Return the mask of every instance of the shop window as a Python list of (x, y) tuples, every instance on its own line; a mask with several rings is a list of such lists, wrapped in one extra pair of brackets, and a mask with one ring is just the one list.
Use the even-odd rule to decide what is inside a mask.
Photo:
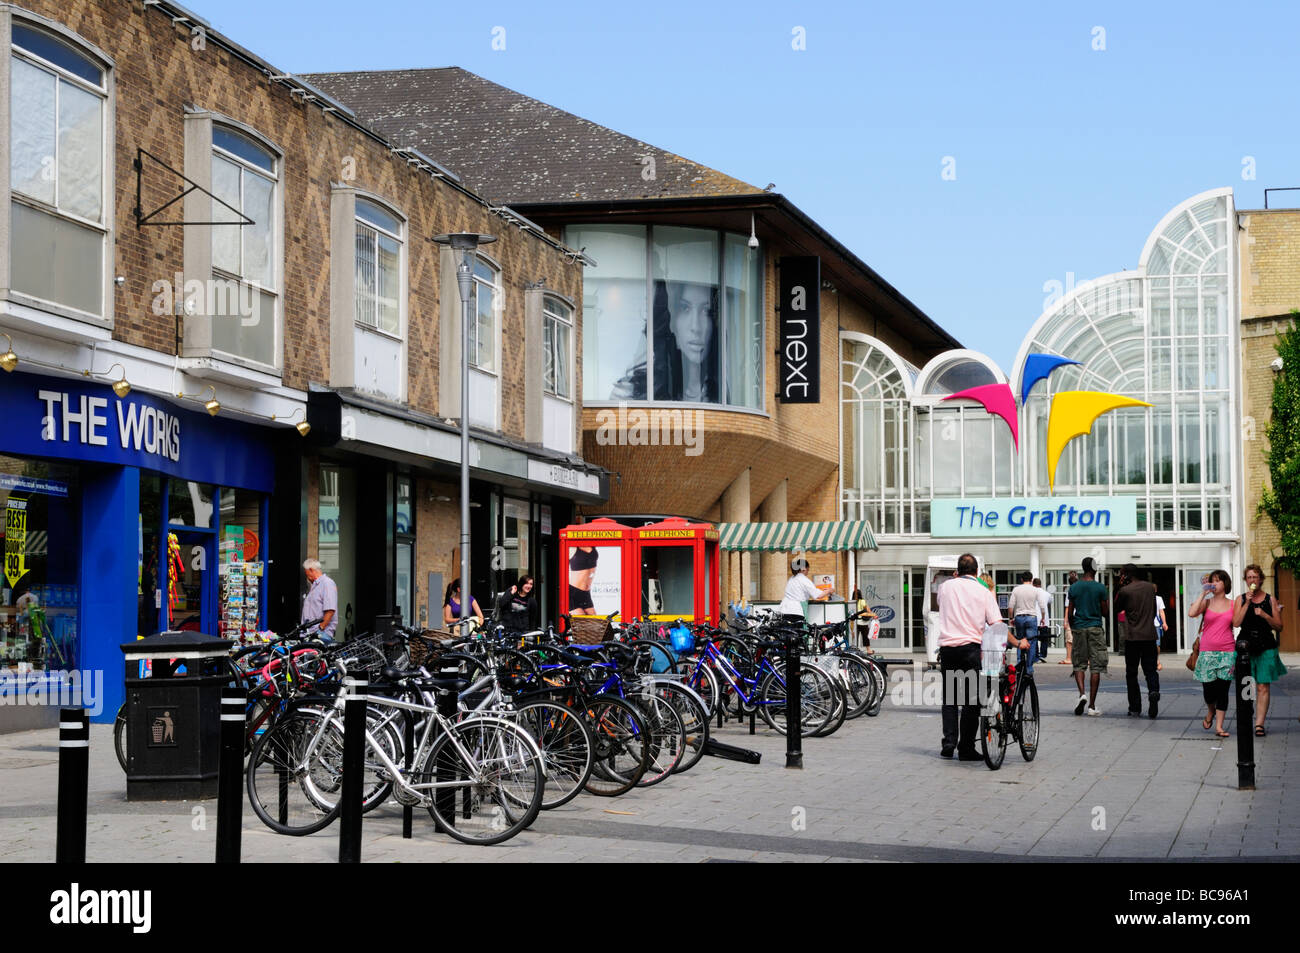
[(0, 594), (0, 649), (3, 653), (3, 663), (9, 670), (71, 670), (77, 667), (79, 579), (79, 488), (75, 469), (37, 461), (0, 456), (0, 506), (4, 513), (4, 577)]
[(176, 479), (172, 479), (168, 481), (168, 524), (207, 529), (212, 528), (215, 489), (212, 485)]
[(225, 282), (221, 295), (210, 295), (217, 307), (210, 309), (212, 351), (274, 370), (279, 365), (279, 254), (277, 249), (280, 161), (268, 148), (230, 127), (212, 124), (211, 192), (219, 201), (211, 201), (211, 221), (223, 224), (212, 225), (212, 264), (214, 284)]
[(95, 59), (64, 40), (15, 20), (11, 31), (9, 156), (11, 199), (11, 290), (102, 318), (107, 228), (105, 181), (111, 181), (112, 169), (105, 145), (105, 125), (109, 99), (107, 71)]
[(319, 473), (318, 531), (317, 535), (318, 559), (324, 573), (334, 581), (338, 589), (339, 619), (335, 637), (340, 640), (353, 634), (356, 593), (356, 474), (352, 469), (331, 464), (322, 464)]
[(414, 553), (416, 529), (412, 496), (413, 485), (411, 477), (398, 475), (396, 479), (396, 498), (394, 515), (395, 547), (395, 583), (394, 604), (406, 625), (413, 624), (413, 614)]
[(240, 489), (225, 488), (220, 491), (220, 558), (223, 563), (260, 561), (264, 558), (260, 533), (260, 515), (262, 494)]
[(586, 247), (599, 265), (585, 269), (583, 292), (584, 401), (654, 400), (658, 402), (709, 403), (763, 409), (762, 371), (763, 365), (762, 266), (760, 254), (748, 248), (747, 240), (712, 230), (666, 226), (570, 226), (564, 240), (573, 247)]

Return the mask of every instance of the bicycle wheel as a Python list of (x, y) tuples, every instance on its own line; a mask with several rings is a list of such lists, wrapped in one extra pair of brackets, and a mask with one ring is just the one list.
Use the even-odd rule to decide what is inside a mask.
[(874, 717), (879, 714), (887, 691), (887, 682), (883, 666), (868, 656), (865, 660), (870, 667), (872, 676), (875, 686), (875, 696), (872, 704), (866, 709), (865, 714), (869, 717)]
[(427, 808), (442, 830), (463, 843), (488, 845), (504, 842), (531, 824), (540, 811), (545, 789), (544, 765), (531, 738), (517, 725), (495, 719), (472, 718), (455, 725), (436, 741), (422, 769), (421, 784), (456, 782), (457, 786), (443, 790), (427, 789)]
[[(835, 689), (829, 677), (815, 666), (800, 664), (800, 733), (802, 738), (811, 736), (826, 726), (835, 712), (837, 701)], [(784, 735), (787, 729), (787, 695), (783, 671), (778, 668), (765, 676), (758, 690), (758, 709), (761, 716), (770, 727)]]
[[(996, 707), (996, 713), (991, 715), (980, 712), (980, 737), (982, 752), (987, 765), (992, 770), (998, 770), (1003, 762), (1008, 743), (1009, 727), (1009, 708), (1001, 701), (1007, 692), (1005, 674), (997, 682), (997, 696), (991, 700)], [(988, 677), (980, 676), (985, 679), (983, 684), (989, 685)]]
[(569, 802), (582, 791), (592, 772), (594, 763), (592, 734), (577, 713), (561, 704), (545, 701), (538, 701), (523, 705), (517, 711), (517, 719), (521, 727), (532, 736), (543, 754), (545, 769), (545, 791), (542, 803), (543, 811), (555, 808)]
[(1027, 680), (1015, 713), (1015, 725), (1021, 753), (1025, 761), (1032, 761), (1036, 754), (1039, 740), (1040, 722), (1039, 700), (1034, 680)]
[(114, 744), (116, 755), (123, 772), (128, 772), (127, 722), (125, 702), (119, 709), (115, 719), (114, 730)]
[[(303, 709), (284, 716), (258, 740), (253, 749), (247, 771), (247, 790), (254, 812), (263, 823), (278, 833), (295, 836), (312, 834), (328, 826), (339, 813), (337, 798), (327, 804), (319, 793), (319, 787), (332, 788), (337, 784), (336, 765), (331, 766), (316, 758), (314, 750), (327, 732), (324, 713)], [(333, 757), (333, 743), (324, 742), (326, 756)], [(313, 772), (324, 772), (322, 777), (312, 778)], [(341, 764), (341, 744), (337, 758)]]
[(651, 675), (672, 672), (677, 664), (677, 657), (667, 646), (662, 643), (648, 639), (641, 639), (629, 644), (636, 653), (635, 672), (644, 675)]
[(847, 694), (835, 675), (824, 672), (827, 676), (834, 694), (834, 706), (831, 716), (822, 728), (813, 733), (812, 737), (826, 737), (832, 734), (842, 726), (847, 716), (848, 707)]
[(710, 719), (704, 702), (696, 693), (680, 682), (667, 680), (653, 682), (653, 689), (659, 696), (668, 700), (676, 709), (683, 722), (686, 745), (683, 757), (673, 773), (683, 773), (696, 765), (703, 756), (710, 732)]
[(653, 692), (633, 696), (633, 703), (645, 713), (648, 732), (644, 737), (650, 748), (649, 763), (646, 771), (637, 783), (637, 787), (649, 787), (663, 780), (676, 769), (683, 757), (686, 746), (685, 729), (680, 715), (671, 703)]
[(584, 788), (593, 795), (614, 797), (623, 794), (632, 789), (647, 770), (651, 746), (643, 741), (647, 733), (644, 714), (623, 699), (608, 695), (599, 695), (592, 699), (585, 709), (586, 719), (593, 738), (593, 771)]
[(685, 671), (684, 684), (695, 692), (705, 704), (707, 717), (712, 718), (717, 709), (720, 699), (719, 679), (706, 662), (699, 664), (697, 659), (689, 659), (689, 667)]
[(836, 657), (841, 687), (845, 692), (849, 706), (846, 718), (850, 720), (863, 716), (876, 700), (876, 683), (872, 674), (874, 667), (853, 655), (841, 655)]

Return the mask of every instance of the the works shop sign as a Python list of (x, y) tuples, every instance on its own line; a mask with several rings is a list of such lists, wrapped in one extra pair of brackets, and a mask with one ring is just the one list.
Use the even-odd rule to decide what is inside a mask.
[(820, 399), (819, 377), (820, 357), (820, 259), (814, 256), (782, 257), (779, 262), (780, 278), (778, 376), (779, 387), (777, 397), (780, 403), (818, 403)]

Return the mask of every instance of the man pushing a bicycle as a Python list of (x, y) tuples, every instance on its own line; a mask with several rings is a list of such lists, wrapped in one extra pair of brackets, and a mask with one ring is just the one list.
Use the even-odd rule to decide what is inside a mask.
[[(977, 687), (981, 662), (981, 643), (985, 627), (1003, 622), (995, 595), (978, 580), (978, 563), (974, 555), (968, 553), (959, 556), (956, 575), (940, 586), (937, 596), (939, 607), (939, 657), (943, 688), (942, 724), (943, 730), (941, 757), (952, 758), (955, 751), (960, 761), (978, 761), (984, 758), (975, 748), (980, 710)], [(1030, 641), (1011, 635), (1007, 643), (1026, 650), (1030, 648)]]

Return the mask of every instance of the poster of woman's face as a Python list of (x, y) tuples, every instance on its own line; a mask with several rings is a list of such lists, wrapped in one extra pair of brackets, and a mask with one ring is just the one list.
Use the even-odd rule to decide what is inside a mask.
[(656, 399), (689, 402), (716, 402), (718, 398), (719, 365), (718, 328), (718, 290), (716, 286), (702, 283), (665, 281), (656, 283), (655, 304), (655, 366), (654, 389)]

